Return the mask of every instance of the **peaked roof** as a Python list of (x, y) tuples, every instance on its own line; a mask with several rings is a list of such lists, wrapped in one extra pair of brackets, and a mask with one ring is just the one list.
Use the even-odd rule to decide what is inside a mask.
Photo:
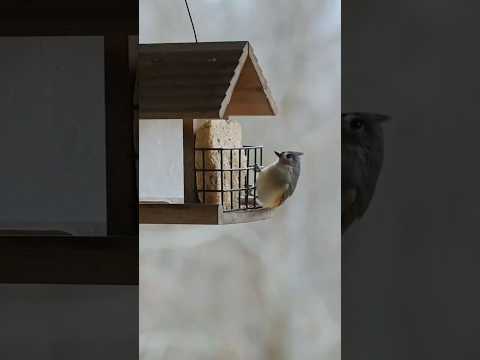
[(227, 118), (231, 116), (261, 116), (276, 115), (276, 107), (265, 79), (249, 42), (236, 42), (175, 43), (165, 44), (139, 44), (137, 88), (138, 86), (140, 119), (182, 118), (186, 115), (196, 118)]

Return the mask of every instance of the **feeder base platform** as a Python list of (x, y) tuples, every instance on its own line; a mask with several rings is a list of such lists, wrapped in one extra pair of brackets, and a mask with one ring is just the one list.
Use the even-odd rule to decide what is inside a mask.
[(161, 202), (147, 201), (139, 203), (139, 220), (140, 224), (188, 224), (219, 225), (245, 223), (259, 221), (268, 219), (272, 217), (273, 210), (261, 208), (257, 209), (248, 209), (228, 212), (224, 212), (221, 205), (195, 203), (175, 204), (166, 204)]

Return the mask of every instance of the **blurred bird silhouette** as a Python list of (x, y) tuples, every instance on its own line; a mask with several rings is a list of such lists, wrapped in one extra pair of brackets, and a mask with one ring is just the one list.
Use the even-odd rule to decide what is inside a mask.
[(383, 164), (384, 143), (382, 124), (391, 118), (389, 116), (375, 113), (358, 112), (342, 113), (342, 141), (341, 145), (342, 149), (341, 179), (342, 183), (341, 187), (342, 205), (341, 211), (342, 221), (342, 235), (354, 221), (362, 217), (368, 208), (374, 194), (378, 178)]
[(274, 208), (280, 206), (288, 198), (292, 195), (296, 187), (300, 173), (300, 157), (304, 153), (292, 151), (276, 152), (274, 153), (278, 156), (278, 160), (262, 169), (257, 166), (255, 171), (259, 172), (256, 185), (259, 203), (265, 208)]

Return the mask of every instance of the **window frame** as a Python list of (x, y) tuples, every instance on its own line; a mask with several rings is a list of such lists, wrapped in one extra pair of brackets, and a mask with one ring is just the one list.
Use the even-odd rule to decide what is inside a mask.
[[(138, 3), (134, 2), (120, 5), (114, 0), (87, 0), (76, 9), (70, 9), (58, 0), (46, 0), (40, 9), (27, 5), (15, 7), (7, 2), (0, 5), (0, 36), (104, 36), (106, 157), (107, 236), (0, 236), (0, 283), (45, 283), (138, 285), (138, 200), (136, 158), (134, 144), (136, 135), (133, 98), (134, 91), (136, 48), (138, 41)], [(58, 6), (59, 12), (53, 12)]]

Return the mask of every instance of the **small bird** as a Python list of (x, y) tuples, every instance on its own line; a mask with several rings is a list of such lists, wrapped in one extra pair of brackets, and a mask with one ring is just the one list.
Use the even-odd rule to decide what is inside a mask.
[(391, 118), (389, 116), (375, 113), (357, 112), (343, 113), (341, 121), (342, 137), (341, 149), (342, 153), (341, 164), (341, 190), (342, 202), (341, 207), (342, 235), (354, 221), (362, 217), (369, 206), (372, 199), (383, 162), (384, 144), (382, 124)]
[(296, 187), (300, 173), (300, 158), (303, 154), (302, 152), (290, 151), (279, 152), (275, 151), (275, 153), (278, 157), (278, 160), (262, 169), (257, 168), (256, 171), (259, 172), (256, 185), (259, 203), (265, 208), (275, 208), (284, 203), (284, 201), (292, 195)]

